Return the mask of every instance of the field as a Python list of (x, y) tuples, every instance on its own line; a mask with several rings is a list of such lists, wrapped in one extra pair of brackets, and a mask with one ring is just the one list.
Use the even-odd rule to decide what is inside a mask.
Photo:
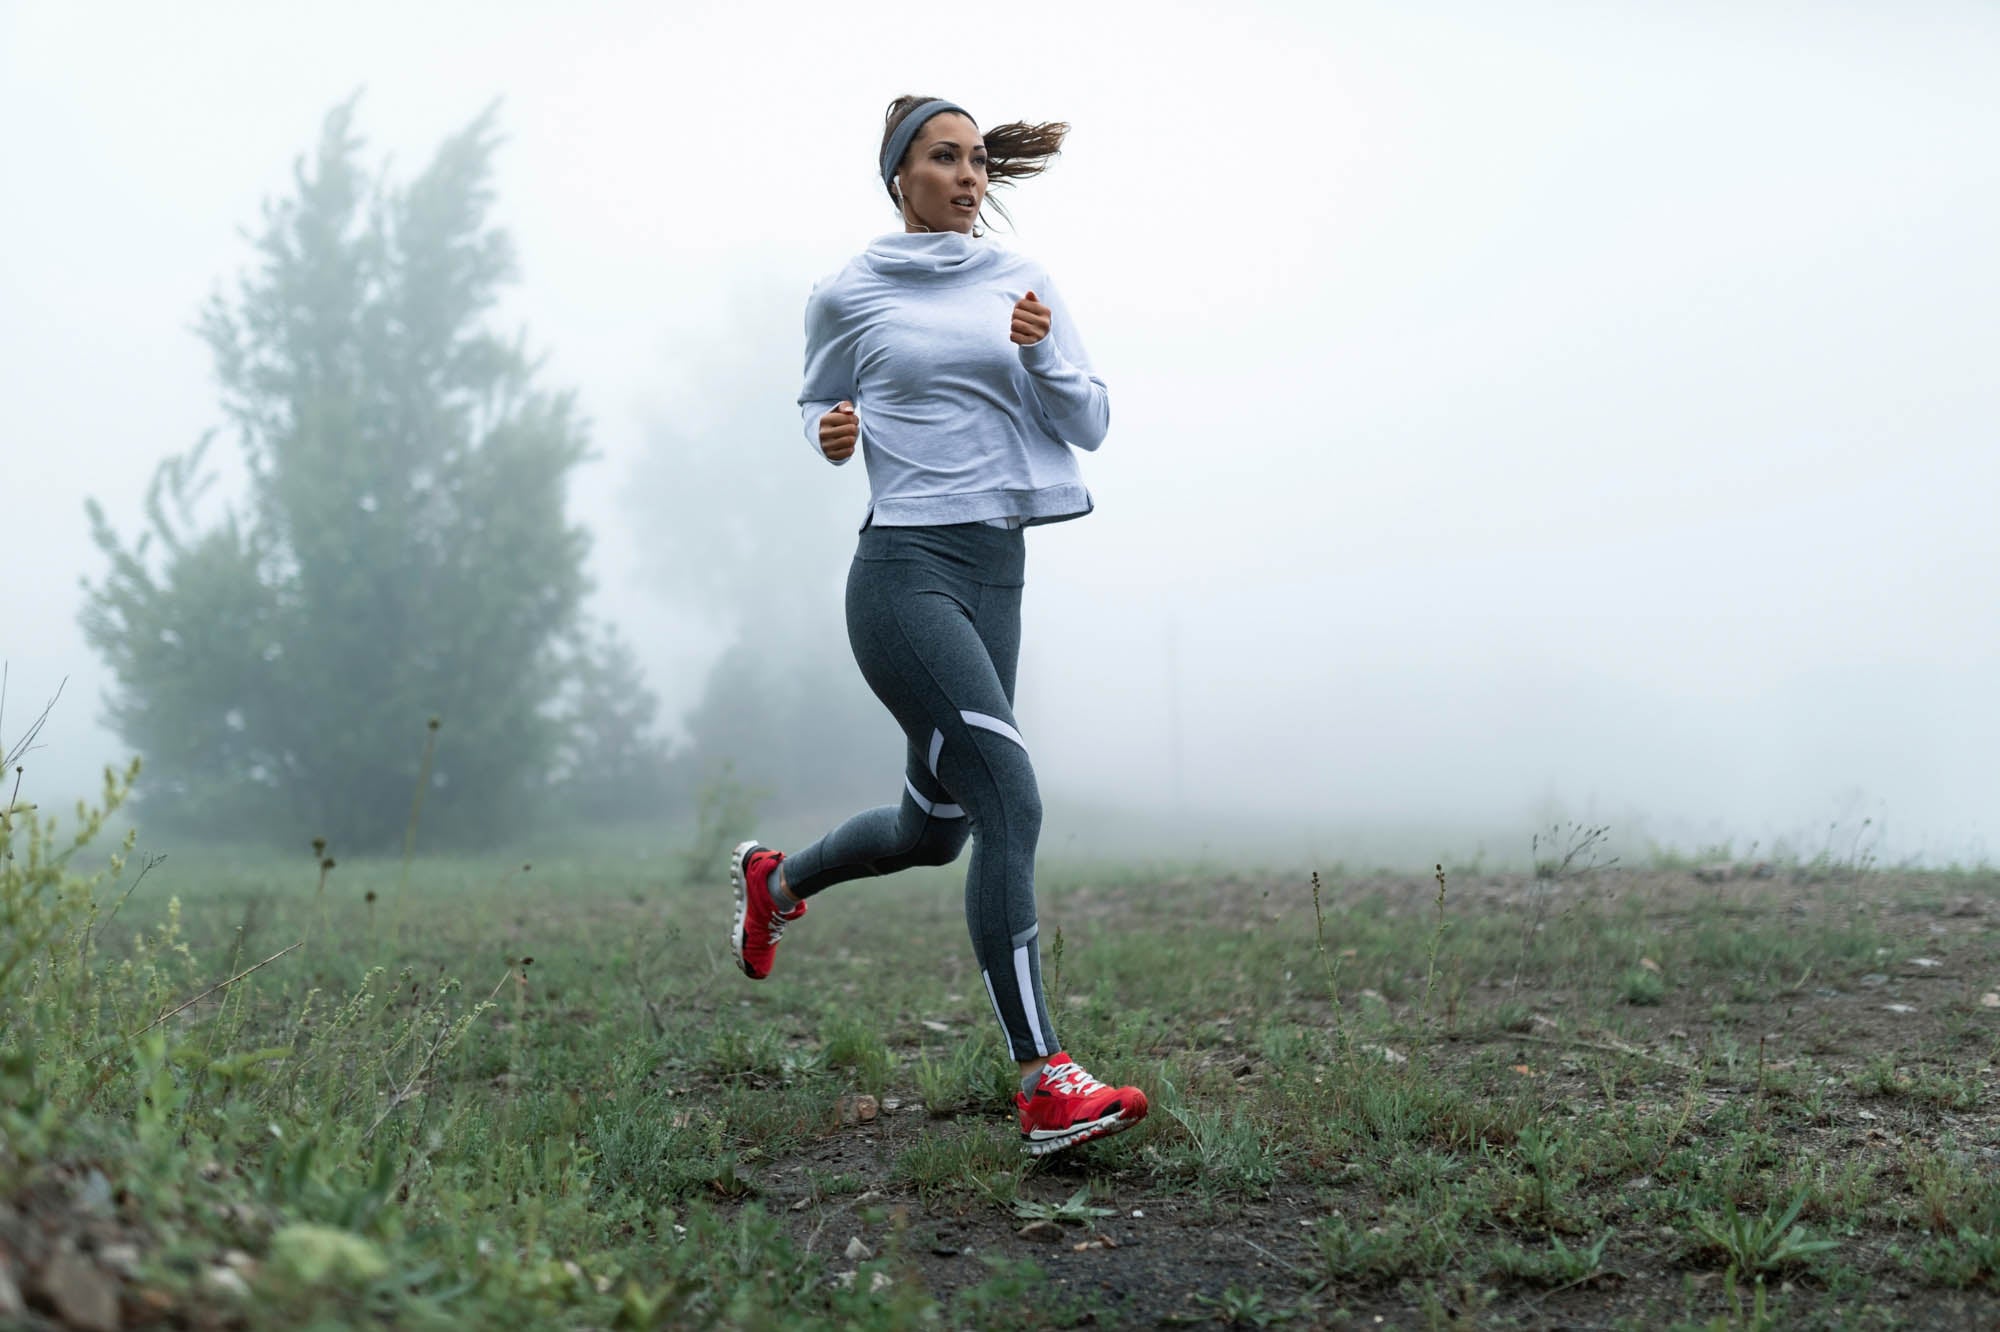
[(747, 982), (722, 948), (730, 903), (719, 843), (692, 874), (686, 848), (502, 865), (472, 858), (352, 863), (181, 851), (147, 871), (139, 852), (58, 917), (11, 879), (0, 1122), (0, 1325), (103, 1327), (822, 1327), (1911, 1328), (2000, 1326), (2000, 1140), (1992, 1091), (2000, 1037), (2000, 913), (1991, 872), (1897, 872), (1850, 860), (1730, 868), (1598, 866), (1584, 828), (1545, 838), (1539, 871), (1111, 865), (1045, 860), (1039, 872), (1044, 965), (1065, 1046), (1102, 1078), (1147, 1087), (1154, 1111), (1136, 1130), (1032, 1165), (1018, 1152), (1008, 1099), (1013, 1080), (965, 940), (961, 865), (833, 888), (787, 934), (770, 981)]

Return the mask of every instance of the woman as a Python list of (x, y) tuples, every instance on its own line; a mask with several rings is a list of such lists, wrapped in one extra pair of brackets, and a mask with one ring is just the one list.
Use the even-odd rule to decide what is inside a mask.
[(851, 879), (953, 861), (977, 828), (965, 899), (975, 955), (1022, 1079), (1016, 1102), (1025, 1150), (1037, 1156), (1126, 1129), (1146, 1116), (1147, 1098), (1138, 1088), (1104, 1086), (1060, 1050), (1041, 985), (1033, 875), (1042, 806), (1026, 743), (1013, 720), (1027, 526), (1079, 517), (1093, 508), (1071, 448), (1096, 449), (1108, 430), (1108, 397), (1045, 269), (979, 237), (989, 184), (1039, 174), (1060, 148), (1067, 124), (1002, 125), (983, 136), (964, 108), (938, 99), (903, 96), (888, 106), (879, 163), (883, 185), (904, 223), (815, 287), (807, 303), (803, 417), (808, 441), (836, 466), (862, 445), (872, 494), (846, 587), (849, 641), (865, 679), (909, 737), (901, 802), (862, 812), (790, 857), (753, 840), (735, 847), (730, 864), (737, 909), (730, 946), (751, 979), (768, 976), (782, 931), (820, 890)]

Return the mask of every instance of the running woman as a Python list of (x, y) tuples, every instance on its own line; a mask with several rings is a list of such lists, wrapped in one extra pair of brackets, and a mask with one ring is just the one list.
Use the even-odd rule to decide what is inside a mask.
[(1080, 517), (1093, 509), (1073, 449), (1096, 450), (1108, 432), (1108, 398), (1054, 284), (1042, 266), (982, 238), (977, 225), (991, 184), (1039, 174), (1058, 152), (1068, 125), (1011, 123), (982, 134), (970, 113), (950, 101), (906, 95), (888, 105), (878, 169), (903, 224), (815, 286), (807, 303), (804, 387), (799, 399), (807, 441), (834, 466), (862, 448), (872, 494), (846, 584), (845, 611), (850, 644), (863, 676), (909, 740), (900, 802), (863, 811), (790, 856), (751, 839), (735, 847), (729, 868), (737, 905), (730, 947), (752, 980), (768, 976), (782, 932), (821, 890), (852, 879), (953, 862), (973, 838), (965, 904), (975, 958), (1022, 1080), (1016, 1101), (1024, 1150), (1038, 1156), (1127, 1129), (1148, 1113), (1143, 1091), (1100, 1083), (1061, 1050), (1042, 987), (1033, 870), (1043, 811), (1028, 746), (1013, 717), (1027, 526)]

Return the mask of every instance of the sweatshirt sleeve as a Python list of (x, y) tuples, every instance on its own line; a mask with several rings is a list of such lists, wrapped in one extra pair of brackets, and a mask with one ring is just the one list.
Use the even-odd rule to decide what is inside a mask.
[[(852, 402), (856, 399), (854, 333), (843, 325), (830, 290), (834, 279), (825, 279), (815, 285), (806, 304), (805, 319), (804, 385), (797, 401), (802, 411), (804, 434), (816, 457), (826, 458), (818, 442), (818, 420), (842, 400)], [(855, 455), (827, 462), (841, 466)]]
[(1092, 368), (1079, 333), (1051, 277), (1044, 271), (1033, 288), (1038, 299), (1051, 308), (1051, 332), (1038, 342), (1017, 348), (1044, 418), (1065, 442), (1090, 452), (1098, 448), (1107, 434), (1109, 423), (1108, 389)]

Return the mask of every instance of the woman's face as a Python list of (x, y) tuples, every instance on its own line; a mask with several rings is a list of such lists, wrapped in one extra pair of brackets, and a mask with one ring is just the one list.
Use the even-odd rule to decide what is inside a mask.
[(961, 113), (945, 112), (931, 117), (921, 128), (898, 171), (907, 231), (970, 232), (979, 214), (988, 185), (986, 149), (975, 125)]

